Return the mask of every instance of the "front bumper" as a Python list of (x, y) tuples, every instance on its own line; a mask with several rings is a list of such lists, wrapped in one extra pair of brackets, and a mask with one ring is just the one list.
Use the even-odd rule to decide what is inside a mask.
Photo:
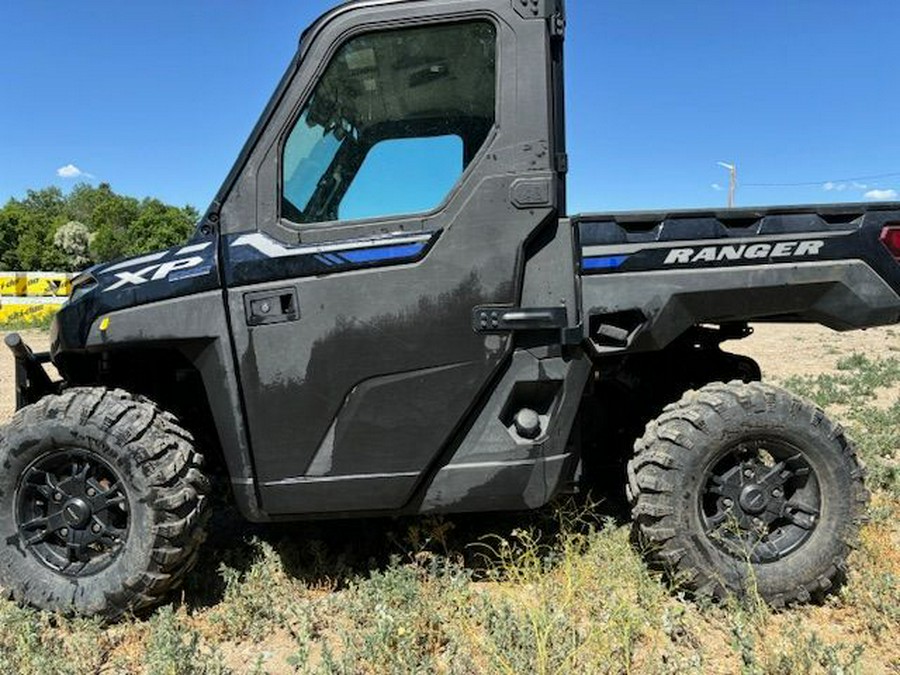
[(47, 374), (42, 364), (50, 362), (50, 353), (34, 353), (17, 332), (6, 335), (4, 341), (7, 347), (12, 351), (15, 361), (15, 382), (16, 410), (37, 401), (48, 394), (59, 393), (59, 383), (54, 383)]

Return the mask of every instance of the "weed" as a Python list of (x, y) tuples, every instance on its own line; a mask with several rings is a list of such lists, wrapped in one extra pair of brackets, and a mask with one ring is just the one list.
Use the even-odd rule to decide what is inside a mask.
[(290, 631), (295, 643), (295, 651), (286, 659), (288, 664), (298, 672), (305, 671), (310, 662), (311, 644), (318, 636), (316, 622), (313, 617), (312, 608), (308, 603), (299, 608), (295, 607), (291, 610), (292, 623)]
[(895, 498), (900, 498), (900, 423), (900, 398), (898, 398), (889, 409), (883, 409), (868, 405), (853, 407), (848, 414), (850, 430), (868, 470), (867, 482), (870, 488), (885, 490)]
[(794, 377), (786, 381), (786, 385), (800, 395), (809, 398), (822, 407), (840, 405), (846, 408), (842, 415), (848, 419), (848, 429), (855, 440), (861, 456), (868, 469), (868, 483), (870, 488), (886, 490), (896, 498), (900, 498), (900, 425), (896, 424), (900, 416), (900, 399), (896, 399), (888, 409), (870, 404), (877, 390), (898, 385), (900, 381), (900, 360), (894, 357), (876, 360), (857, 353), (838, 362), (839, 373), (809, 377)]
[(869, 632), (877, 639), (900, 632), (900, 553), (893, 542), (892, 530), (895, 526), (898, 507), (883, 499), (877, 499), (874, 506), (882, 511), (878, 519), (864, 527), (860, 539), (860, 548), (854, 554), (852, 561), (852, 571), (847, 585), (842, 591), (842, 599), (850, 605), (856, 607)]
[(69, 621), (20, 607), (3, 600), (0, 604), (0, 673), (33, 674), (62, 674), (98, 671), (103, 662), (107, 641), (98, 622), (81, 620)]
[(840, 404), (858, 403), (873, 397), (876, 389), (897, 384), (900, 380), (900, 359), (893, 357), (886, 359), (874, 360), (858, 352), (837, 362), (838, 373), (814, 376), (795, 376), (787, 379), (784, 384), (790, 389), (824, 407)]
[(668, 600), (664, 590), (650, 574), (629, 543), (628, 529), (608, 522), (599, 527), (581, 517), (563, 513), (560, 532), (554, 540), (543, 543), (535, 530), (515, 530), (508, 539), (501, 539), (492, 547), (498, 560), (493, 571), (501, 587), (480, 609), (484, 629), (478, 632), (481, 650), (489, 657), (490, 671), (513, 673), (612, 672), (633, 672), (641, 643), (661, 627), (662, 608)]
[(339, 610), (342, 618), (335, 623), (339, 644), (329, 644), (328, 657), (323, 652), (323, 664), (331, 660), (326, 672), (383, 672), (392, 673), (429, 672), (470, 673), (476, 670), (464, 646), (463, 635), (457, 628), (463, 624), (473, 605), (474, 597), (466, 570), (435, 556), (419, 565), (401, 564), (396, 560), (386, 570), (373, 572), (369, 577), (352, 582), (341, 598)]
[(158, 610), (150, 620), (143, 665), (149, 675), (223, 675), (230, 672), (225, 666), (218, 651), (203, 651), (200, 645), (201, 635), (187, 623), (185, 614), (181, 611), (177, 612), (169, 605)]
[(224, 563), (220, 564), (219, 572), (225, 583), (224, 596), (221, 603), (210, 613), (209, 622), (220, 629), (219, 637), (229, 639), (245, 638), (258, 641), (286, 622), (286, 609), (292, 597), (298, 595), (297, 584), (287, 577), (277, 553), (271, 544), (255, 538), (250, 543), (254, 553), (248, 569), (241, 571)]
[(864, 648), (861, 644), (849, 645), (840, 642), (832, 643), (826, 642), (815, 632), (803, 626), (799, 619), (795, 619), (785, 630), (782, 639), (769, 646), (763, 656), (762, 668), (756, 672), (774, 675), (802, 675), (822, 672), (837, 675), (845, 675), (862, 672), (861, 659), (864, 653)]

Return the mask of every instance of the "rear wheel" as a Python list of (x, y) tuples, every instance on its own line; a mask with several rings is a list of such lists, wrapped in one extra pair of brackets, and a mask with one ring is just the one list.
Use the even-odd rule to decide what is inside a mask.
[(742, 593), (752, 587), (774, 606), (810, 600), (824, 594), (842, 579), (846, 558), (863, 517), (867, 496), (855, 452), (840, 427), (830, 422), (818, 408), (778, 388), (757, 383), (736, 383), (710, 385), (686, 395), (649, 424), (628, 466), (629, 494), (636, 530), (652, 562), (665, 568), (685, 587), (701, 595), (721, 597), (728, 592)]
[(78, 388), (42, 400), (19, 411), (8, 426), (0, 430), (0, 584), (16, 599), (51, 611), (116, 618), (154, 604), (177, 585), (195, 561), (204, 533), (207, 481), (199, 469), (203, 458), (194, 450), (192, 438), (171, 415), (158, 409), (153, 403), (120, 390)]

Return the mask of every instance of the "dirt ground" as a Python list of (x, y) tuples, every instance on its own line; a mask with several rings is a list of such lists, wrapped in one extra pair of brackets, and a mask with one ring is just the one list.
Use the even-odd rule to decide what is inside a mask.
[(861, 353), (872, 358), (883, 358), (900, 355), (900, 329), (893, 327), (886, 327), (846, 332), (838, 332), (821, 326), (801, 324), (769, 325), (756, 325), (754, 334), (744, 340), (728, 342), (723, 345), (723, 349), (752, 357), (760, 364), (765, 380), (776, 382), (798, 375), (816, 375), (834, 371), (839, 360), (854, 353)]
[[(0, 424), (6, 422), (13, 413), (15, 407), (14, 384), (14, 360), (11, 353), (4, 345), (0, 344)], [(49, 335), (47, 331), (19, 331), (28, 345), (36, 352), (45, 351), (49, 348)]]
[[(757, 326), (753, 335), (746, 339), (725, 343), (724, 349), (755, 358), (761, 366), (765, 380), (776, 382), (795, 375), (814, 375), (834, 371), (839, 360), (854, 353), (862, 353), (872, 357), (900, 356), (900, 329), (891, 327), (841, 333), (820, 326), (791, 324), (785, 325), (764, 325)], [(8, 419), (14, 411), (13, 378), (13, 360), (10, 352), (3, 347), (0, 351), (0, 423)], [(36, 351), (48, 350), (48, 335), (46, 331), (22, 331), (23, 338)]]

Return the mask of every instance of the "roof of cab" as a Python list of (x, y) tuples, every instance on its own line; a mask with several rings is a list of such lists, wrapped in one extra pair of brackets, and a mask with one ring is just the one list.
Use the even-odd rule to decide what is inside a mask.
[(303, 30), (300, 36), (300, 46), (302, 50), (308, 38), (316, 32), (325, 24), (337, 16), (346, 12), (359, 8), (397, 4), (413, 1), (414, 0), (346, 0), (320, 15), (315, 21)]

